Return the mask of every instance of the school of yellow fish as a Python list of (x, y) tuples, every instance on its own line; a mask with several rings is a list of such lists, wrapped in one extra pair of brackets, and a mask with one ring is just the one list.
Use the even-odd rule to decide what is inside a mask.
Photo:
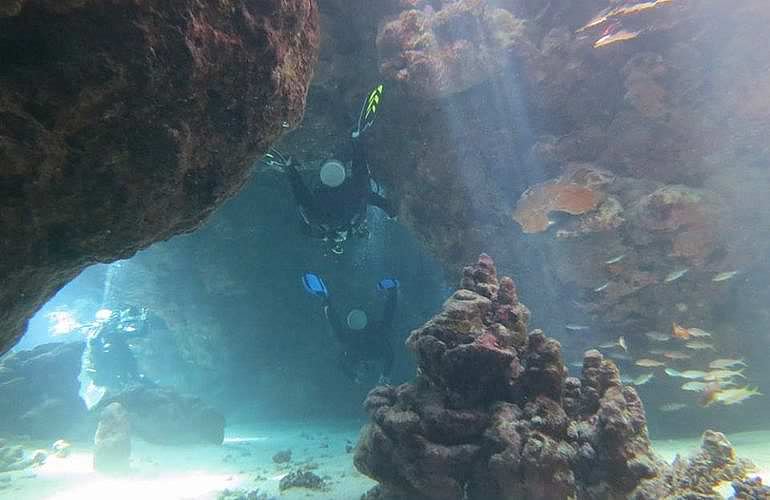
[[(644, 368), (663, 368), (668, 377), (689, 380), (680, 386), (683, 391), (695, 392), (699, 395), (698, 404), (702, 407), (739, 404), (750, 398), (762, 395), (756, 387), (751, 387), (745, 382), (746, 378), (744, 374), (747, 364), (744, 359), (732, 358), (719, 358), (708, 361), (706, 369), (700, 370), (694, 369), (680, 370), (666, 365), (670, 362), (691, 362), (694, 357), (706, 355), (709, 351), (716, 353), (719, 349), (709, 340), (713, 337), (712, 333), (696, 327), (687, 327), (673, 322), (670, 334), (653, 331), (644, 334), (650, 342), (668, 346), (673, 342), (679, 344), (679, 348), (665, 349), (648, 349), (647, 354), (654, 356), (662, 356), (663, 360), (652, 357), (641, 357), (634, 360), (636, 366)], [(621, 350), (627, 354), (629, 350), (625, 338), (621, 336), (617, 341), (602, 344), (597, 347), (604, 350)], [(647, 383), (654, 377), (654, 371), (631, 378), (624, 379), (625, 383), (639, 386)], [(676, 402), (663, 404), (658, 410), (665, 412), (679, 411), (687, 407), (685, 403)], [(711, 280), (716, 283), (723, 282), (739, 274), (736, 270), (717, 274)], [(675, 281), (685, 275), (688, 269), (679, 269), (666, 276), (663, 283)], [(608, 353), (612, 357), (631, 360), (631, 356)], [(607, 261), (607, 263), (620, 260), (623, 256)]]

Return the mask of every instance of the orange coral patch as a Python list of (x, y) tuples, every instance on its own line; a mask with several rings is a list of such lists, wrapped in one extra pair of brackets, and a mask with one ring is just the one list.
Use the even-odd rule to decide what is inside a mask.
[(535, 233), (545, 231), (549, 225), (548, 213), (555, 211), (565, 212), (572, 215), (579, 215), (595, 209), (601, 201), (601, 194), (590, 188), (571, 183), (561, 183), (552, 181), (534, 186), (525, 192), (519, 200), (516, 209), (513, 214), (513, 219), (521, 226), (524, 233)]

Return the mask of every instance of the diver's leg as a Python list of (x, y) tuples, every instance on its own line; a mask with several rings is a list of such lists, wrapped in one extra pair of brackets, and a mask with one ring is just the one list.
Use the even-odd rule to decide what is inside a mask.
[(370, 180), (370, 173), (368, 163), (368, 156), (366, 146), (363, 139), (359, 137), (352, 140), (352, 153), (351, 176), (351, 183), (357, 193), (361, 193), (362, 196), (367, 195), (371, 191)]
[(339, 365), (340, 369), (347, 378), (352, 381), (356, 381), (358, 375), (357, 370), (357, 364), (354, 358), (344, 351), (340, 353), (339, 360)]
[(398, 288), (391, 288), (386, 291), (387, 296), (383, 316), (383, 323), (385, 328), (389, 330), (392, 326), (398, 301)]
[(384, 350), (383, 355), (383, 367), (380, 379), (380, 383), (390, 383), (390, 379), (394, 362), (394, 353), (392, 343), (389, 339), (384, 339), (383, 346)]
[(324, 300), (323, 309), (324, 314), (337, 340), (344, 346), (346, 345), (348, 339), (346, 337), (347, 329), (343, 324), (336, 310), (332, 305), (328, 298)]

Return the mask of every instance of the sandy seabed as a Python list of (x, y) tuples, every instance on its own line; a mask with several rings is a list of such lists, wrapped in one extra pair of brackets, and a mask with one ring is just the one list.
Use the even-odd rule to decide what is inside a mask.
[[(51, 457), (40, 467), (0, 475), (0, 498), (19, 500), (214, 500), (223, 489), (255, 490), (282, 499), (355, 500), (376, 483), (354, 470), (350, 449), (356, 442), (361, 424), (357, 422), (271, 424), (228, 427), (224, 446), (196, 446), (174, 447), (154, 445), (134, 439), (130, 473), (119, 477), (95, 473), (92, 468), (92, 454), (89, 446), (74, 444), (72, 454), (66, 458)], [(770, 481), (770, 430), (729, 435), (740, 456), (754, 460), (765, 482)], [(326, 480), (329, 488), (322, 492), (295, 487), (279, 492), (279, 480), (290, 472), (298, 469), (309, 469)], [(677, 453), (688, 455), (698, 447), (699, 441), (695, 439), (653, 441), (657, 453), (670, 462)], [(275, 452), (292, 450), (291, 462), (276, 465), (272, 459)], [(729, 494), (730, 488), (726, 486), (723, 494)]]

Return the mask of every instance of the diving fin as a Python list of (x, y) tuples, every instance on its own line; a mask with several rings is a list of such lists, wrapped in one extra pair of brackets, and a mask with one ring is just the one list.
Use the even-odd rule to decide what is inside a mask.
[(320, 297), (328, 297), (328, 291), (324, 282), (319, 276), (313, 273), (305, 273), (302, 278), (303, 285), (305, 289), (309, 294), (314, 295)]
[(380, 281), (377, 285), (378, 290), (382, 290), (397, 289), (399, 288), (399, 281), (394, 278), (385, 278)]
[(352, 134), (352, 138), (357, 138), (370, 127), (371, 127), (374, 122), (377, 110), (381, 100), (384, 86), (383, 84), (379, 84), (370, 92), (365, 100), (361, 109), (356, 129)]

